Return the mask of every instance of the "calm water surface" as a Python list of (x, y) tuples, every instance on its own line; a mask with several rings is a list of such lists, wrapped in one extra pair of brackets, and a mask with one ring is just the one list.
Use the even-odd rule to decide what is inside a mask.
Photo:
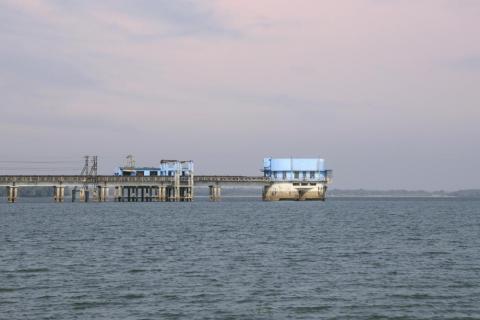
[(116, 203), (90, 204), (19, 203), (12, 205), (0, 202), (0, 319), (320, 319), (324, 318), (359, 319), (480, 319), (480, 201), (447, 199), (330, 199), (326, 202), (290, 202), (268, 203), (252, 199), (228, 199), (217, 203), (202, 201), (191, 203)]

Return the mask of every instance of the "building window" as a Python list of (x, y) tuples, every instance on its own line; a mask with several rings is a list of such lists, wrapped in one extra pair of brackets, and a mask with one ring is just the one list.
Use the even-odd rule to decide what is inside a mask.
[(303, 178), (304, 179), (308, 178), (307, 177), (307, 172), (305, 171), (302, 172)]
[(287, 176), (287, 174), (284, 170), (283, 175), (283, 180), (286, 180)]
[(274, 172), (274, 178), (277, 178), (277, 172)]
[(314, 171), (310, 171), (310, 179), (314, 179), (315, 177), (315, 172)]
[(298, 171), (294, 171), (294, 179), (299, 179), (299, 172)]

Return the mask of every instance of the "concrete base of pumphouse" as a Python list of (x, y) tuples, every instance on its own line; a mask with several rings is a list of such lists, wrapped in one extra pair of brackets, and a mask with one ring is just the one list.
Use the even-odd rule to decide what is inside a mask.
[(263, 194), (263, 200), (268, 201), (293, 200), (300, 201), (307, 200), (311, 200), (324, 201), (325, 199), (327, 187), (321, 183), (302, 183), (284, 182), (279, 183), (273, 183), (269, 185), (264, 187)]

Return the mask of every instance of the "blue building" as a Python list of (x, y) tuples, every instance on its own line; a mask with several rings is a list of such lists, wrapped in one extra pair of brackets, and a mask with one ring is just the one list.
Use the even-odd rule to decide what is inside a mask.
[(263, 195), (263, 199), (268, 201), (289, 200), (325, 200), (327, 185), (331, 180), (331, 170), (325, 170), (324, 159), (314, 158), (265, 158), (263, 171), (265, 176), (270, 180), (270, 184), (264, 187)]
[(189, 161), (167, 160), (161, 160), (160, 165), (160, 175), (165, 176), (174, 176), (176, 171), (177, 172), (182, 176), (189, 176), (193, 175), (194, 168), (193, 161), (189, 160)]
[(314, 158), (264, 158), (264, 176), (274, 181), (282, 182), (307, 181), (318, 182), (327, 181), (332, 171), (325, 169), (324, 159)]
[(164, 160), (161, 160), (159, 167), (136, 167), (132, 161), (129, 165), (122, 167), (116, 168), (114, 175), (117, 176), (173, 176), (177, 173), (181, 176), (192, 176), (194, 171), (193, 161)]

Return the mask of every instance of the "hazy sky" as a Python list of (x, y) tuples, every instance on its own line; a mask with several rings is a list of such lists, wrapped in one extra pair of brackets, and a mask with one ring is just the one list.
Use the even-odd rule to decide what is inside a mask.
[[(258, 174), (265, 156), (294, 157), (323, 157), (334, 172), (334, 188), (364, 188), (451, 189), (480, 187), (480, 40), (480, 0), (202, 0), (194, 1), (172, 0), (43, 1), (3, 0), (0, 4), (0, 134), (2, 161), (68, 159), (78, 161), (79, 172), (84, 154), (98, 154), (102, 173), (110, 173), (130, 152), (136, 156), (138, 164), (155, 165), (162, 158), (194, 159), (198, 174)], [(14, 173), (10, 163), (0, 163), (0, 174)]]

